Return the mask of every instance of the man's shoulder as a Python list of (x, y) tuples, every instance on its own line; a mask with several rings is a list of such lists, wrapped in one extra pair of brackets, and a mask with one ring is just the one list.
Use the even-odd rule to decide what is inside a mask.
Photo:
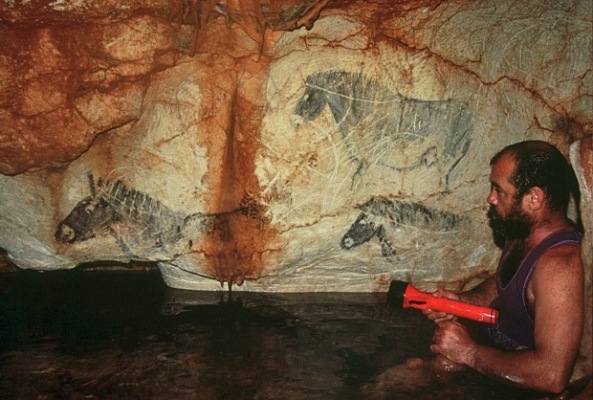
[(583, 287), (584, 273), (583, 263), (581, 257), (580, 246), (576, 244), (563, 244), (552, 248), (543, 253), (537, 261), (527, 288), (527, 297), (530, 304), (532, 304), (536, 296), (543, 296), (547, 298), (563, 298), (569, 293), (577, 294), (581, 292)]
[(536, 272), (544, 273), (545, 272), (558, 273), (563, 272), (570, 273), (575, 269), (582, 269), (583, 267), (581, 255), (581, 248), (579, 243), (562, 243), (548, 249), (541, 254), (538, 259)]

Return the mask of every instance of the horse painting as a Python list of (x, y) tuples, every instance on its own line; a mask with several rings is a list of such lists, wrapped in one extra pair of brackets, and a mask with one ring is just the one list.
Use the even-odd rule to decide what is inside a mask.
[(120, 247), (129, 253), (133, 253), (132, 247), (165, 248), (169, 246), (178, 244), (184, 236), (184, 232), (190, 227), (205, 231), (211, 228), (216, 215), (196, 213), (188, 215), (184, 213), (173, 211), (154, 198), (142, 192), (129, 188), (120, 180), (107, 180), (99, 179), (97, 183), (90, 173), (88, 176), (91, 195), (80, 201), (58, 225), (55, 235), (56, 240), (61, 243), (68, 244), (85, 241), (94, 237), (102, 232), (109, 232), (115, 236)]
[(396, 93), (359, 73), (353, 73), (342, 71), (319, 72), (306, 78), (304, 91), (293, 111), (300, 123), (314, 120), (328, 107), (337, 125), (349, 159), (356, 163), (356, 172), (354, 178), (363, 175), (371, 166), (378, 165), (397, 171), (407, 171), (422, 167), (433, 168), (438, 167), (444, 176), (445, 187), (449, 189), (452, 172), (466, 154), (470, 145), (472, 129), (471, 113), (463, 102), (452, 100), (431, 101), (409, 98)]
[(429, 208), (419, 203), (392, 200), (381, 197), (375, 197), (359, 207), (362, 211), (341, 240), (341, 249), (349, 250), (369, 241), (375, 237), (379, 240), (382, 256), (387, 257), (395, 256), (397, 252), (394, 243), (394, 233), (399, 229), (406, 229), (420, 231), (425, 235), (430, 233), (443, 234), (458, 231), (468, 224), (467, 218), (448, 212)]

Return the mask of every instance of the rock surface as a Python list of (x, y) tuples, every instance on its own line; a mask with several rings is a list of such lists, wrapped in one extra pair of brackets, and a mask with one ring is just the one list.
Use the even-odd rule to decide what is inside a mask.
[[(581, 199), (580, 200), (580, 207), (581, 217), (585, 231), (582, 248), (582, 253), (585, 269), (585, 296), (586, 300), (585, 321), (583, 335), (583, 340), (581, 346), (581, 354), (582, 360), (578, 364), (574, 375), (591, 376), (593, 369), (593, 352), (592, 348), (593, 326), (593, 314), (592, 310), (593, 288), (593, 235), (589, 234), (593, 229), (593, 137), (589, 136), (570, 145), (570, 159), (575, 170), (579, 183)], [(591, 393), (591, 384), (589, 384), (589, 393)]]
[[(348, 1), (339, 5), (322, 1), (292, 1), (273, 8), (274, 2), (178, 2), (147, 0), (132, 7), (118, 3), (54, 2), (42, 7), (3, 1), (0, 28), (0, 124), (0, 245), (19, 267), (43, 270), (71, 268), (87, 262), (157, 262), (167, 284), (175, 288), (219, 290), (221, 282), (240, 284), (242, 289), (261, 291), (382, 291), (392, 278), (410, 280), (424, 289), (444, 281), (452, 288), (470, 287), (492, 271), (498, 254), (485, 219), (490, 157), (505, 145), (528, 138), (553, 141), (567, 156), (570, 144), (593, 133), (592, 18), (590, 1), (543, 4), (539, 2), (416, 2)], [(579, 158), (585, 177), (591, 165)]]

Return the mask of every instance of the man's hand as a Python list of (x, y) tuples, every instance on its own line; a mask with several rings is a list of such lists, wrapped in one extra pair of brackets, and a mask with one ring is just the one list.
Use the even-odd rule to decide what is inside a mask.
[[(433, 321), (437, 323), (456, 320), (456, 318), (454, 315), (441, 312), (430, 309), (425, 309), (427, 310), (422, 310), (423, 314), (427, 316), (428, 319)], [(452, 292), (444, 290), (439, 288), (433, 295), (436, 297), (442, 297), (457, 301), (461, 301), (460, 296)]]
[(429, 348), (435, 353), (441, 354), (455, 363), (467, 365), (472, 365), (473, 356), (476, 348), (476, 344), (471, 338), (465, 326), (456, 321), (445, 320), (437, 322), (438, 326), (433, 337), (433, 343)]

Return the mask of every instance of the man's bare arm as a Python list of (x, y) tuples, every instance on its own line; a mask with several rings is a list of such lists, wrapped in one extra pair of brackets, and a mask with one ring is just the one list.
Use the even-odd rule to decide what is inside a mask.
[(482, 306), (489, 306), (494, 299), (495, 299), (497, 295), (496, 282), (495, 277), (490, 277), (478, 285), (474, 288), (466, 292), (460, 293), (459, 296), (460, 300), (464, 302)]
[(540, 258), (529, 286), (529, 290), (534, 299), (535, 325), (535, 350), (505, 351), (478, 345), (471, 339), (462, 325), (455, 321), (446, 321), (440, 324), (435, 335), (435, 343), (430, 349), (446, 356), (455, 362), (465, 364), (491, 377), (500, 379), (519, 386), (542, 391), (557, 393), (565, 388), (573, 368), (581, 338), (583, 322), (583, 269), (578, 246), (566, 245), (550, 250)]

